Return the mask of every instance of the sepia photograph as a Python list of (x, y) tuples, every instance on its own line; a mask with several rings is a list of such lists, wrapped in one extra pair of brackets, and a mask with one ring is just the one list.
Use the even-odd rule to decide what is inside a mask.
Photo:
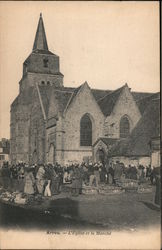
[(160, 3), (155, 1), (0, 1), (0, 147), (0, 249), (152, 249), (161, 250), (161, 210), (160, 111)]

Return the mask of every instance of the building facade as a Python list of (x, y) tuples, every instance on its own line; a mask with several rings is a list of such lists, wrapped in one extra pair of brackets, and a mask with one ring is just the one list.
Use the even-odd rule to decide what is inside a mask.
[(102, 138), (107, 141), (110, 148), (118, 142), (129, 137), (142, 117), (142, 113), (140, 109), (140, 101), (153, 95), (150, 93), (144, 93), (132, 92), (127, 84), (116, 90), (105, 90), (91, 89), (87, 82), (85, 82), (77, 88), (71, 87), (65, 87), (63, 81), (63, 75), (60, 71), (59, 58), (58, 56), (49, 51), (43, 21), (41, 14), (40, 16), (32, 52), (23, 64), (23, 73), (22, 78), (19, 83), (19, 94), (11, 105), (11, 121), (10, 125), (11, 137), (11, 162), (15, 163), (19, 161), (30, 163), (53, 163), (57, 162), (64, 164), (75, 161), (79, 162), (90, 159), (94, 161), (99, 160), (106, 161), (108, 156), (109, 147), (105, 150), (104, 144), (97, 142)]
[(0, 141), (0, 167), (2, 167), (4, 163), (8, 162), (8, 164), (10, 160), (9, 156), (10, 150), (10, 141), (8, 139), (2, 138)]

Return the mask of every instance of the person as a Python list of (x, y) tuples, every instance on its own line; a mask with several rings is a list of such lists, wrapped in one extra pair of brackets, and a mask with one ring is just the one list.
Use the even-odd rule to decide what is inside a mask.
[(35, 192), (34, 186), (35, 184), (35, 180), (34, 176), (32, 172), (32, 170), (29, 166), (25, 171), (24, 180), (24, 193), (29, 195), (33, 195)]
[(79, 194), (82, 194), (82, 189), (83, 181), (84, 173), (83, 169), (83, 165), (81, 165), (83, 164), (79, 165), (80, 178), (79, 179)]
[(7, 165), (3, 165), (1, 174), (2, 178), (2, 184), (4, 189), (8, 189), (9, 188), (10, 190), (10, 171), (8, 166)]
[(155, 195), (155, 199), (154, 201), (156, 205), (160, 206), (161, 189), (160, 173), (160, 167), (158, 167), (154, 168), (155, 183), (156, 187)]
[(51, 187), (50, 189), (51, 181), (51, 177), (50, 166), (48, 165), (46, 166), (45, 167), (45, 173), (44, 177), (46, 181), (45, 180), (45, 185), (44, 196), (51, 196)]
[(22, 192), (23, 192), (24, 188), (24, 173), (25, 175), (24, 171), (24, 167), (25, 166), (21, 165), (18, 173), (18, 181), (19, 191)]
[(100, 177), (99, 166), (101, 166), (99, 162), (97, 165), (97, 162), (94, 166), (94, 171), (95, 181), (96, 187), (98, 187), (100, 182)]
[(150, 178), (151, 185), (154, 185), (154, 176), (155, 178), (154, 173), (154, 169), (153, 171), (154, 167), (153, 169), (151, 167)]
[(137, 170), (135, 166), (131, 166), (130, 173), (130, 179), (137, 180)]
[(89, 185), (92, 186), (95, 178), (94, 172), (94, 168), (92, 163), (90, 161), (88, 169), (89, 179)]
[(121, 166), (119, 161), (116, 161), (115, 167), (114, 170), (114, 174), (115, 184), (116, 184), (118, 180), (119, 182), (122, 175), (123, 171), (122, 166)]
[(11, 168), (11, 178), (12, 176), (11, 183), (12, 191), (17, 191), (18, 189), (18, 170), (17, 165), (13, 165)]
[(139, 165), (137, 169), (137, 179), (139, 182), (139, 184), (142, 180), (142, 165)]
[(64, 185), (66, 183), (71, 183), (71, 178), (70, 173), (68, 169), (65, 169), (63, 176), (63, 181)]
[(88, 167), (86, 163), (84, 163), (83, 166), (83, 181), (85, 185), (88, 185), (89, 179), (88, 171)]
[(111, 162), (110, 165), (110, 166), (108, 170), (108, 180), (109, 184), (115, 184), (114, 175), (114, 170)]
[(44, 190), (45, 182), (45, 170), (43, 165), (40, 165), (38, 171), (36, 175), (36, 183), (37, 189), (39, 194), (43, 194)]
[(105, 165), (104, 166), (101, 162), (99, 165), (100, 175), (100, 182), (102, 183), (106, 183), (106, 175), (107, 173)]
[(77, 165), (74, 169), (72, 177), (72, 196), (77, 196), (79, 195), (80, 183), (81, 174), (78, 168), (78, 167)]

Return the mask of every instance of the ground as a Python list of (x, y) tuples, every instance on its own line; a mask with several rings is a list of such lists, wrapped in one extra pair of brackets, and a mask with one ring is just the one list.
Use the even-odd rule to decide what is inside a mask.
[(152, 193), (128, 193), (105, 195), (98, 194), (94, 195), (90, 194), (87, 195), (83, 194), (78, 197), (72, 197), (70, 193), (62, 193), (49, 198), (44, 198), (43, 204), (32, 206), (34, 205), (18, 206), (5, 203), (1, 203), (1, 227), (21, 229), (39, 229), (43, 230), (58, 229), (87, 229), (85, 230), (91, 229), (116, 230), (126, 230), (137, 231), (143, 228), (149, 228), (150, 226), (154, 226), (158, 229), (160, 225), (160, 209), (153, 204), (155, 192), (155, 186)]

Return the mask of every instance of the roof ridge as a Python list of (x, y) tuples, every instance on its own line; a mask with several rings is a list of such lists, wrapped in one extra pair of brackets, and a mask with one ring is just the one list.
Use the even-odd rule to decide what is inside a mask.
[(91, 88), (91, 90), (95, 90), (104, 91), (111, 91), (112, 92), (114, 90), (103, 89)]
[(75, 92), (73, 91), (69, 91), (63, 90), (55, 89), (55, 91), (60, 92), (73, 93)]

